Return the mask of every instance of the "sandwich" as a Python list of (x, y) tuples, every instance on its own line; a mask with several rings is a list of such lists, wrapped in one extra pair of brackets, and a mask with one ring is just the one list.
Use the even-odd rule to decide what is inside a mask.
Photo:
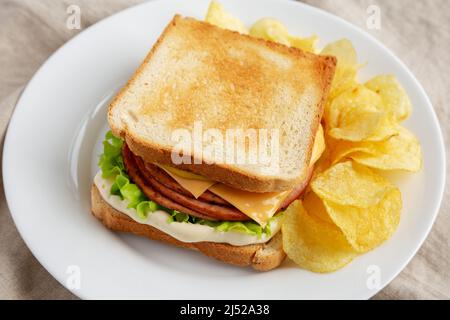
[(110, 104), (108, 112), (108, 122), (111, 130), (105, 135), (104, 150), (99, 160), (100, 172), (95, 176), (91, 192), (92, 214), (111, 230), (131, 233), (185, 248), (197, 250), (210, 257), (236, 266), (250, 266), (257, 270), (265, 271), (278, 267), (285, 257), (282, 246), (280, 227), (284, 210), (305, 191), (312, 174), (312, 168), (324, 149), (323, 132), (320, 125), (323, 109), (334, 73), (336, 62), (334, 57), (317, 55), (279, 44), (217, 27), (205, 22), (176, 15), (162, 33), (139, 68)]

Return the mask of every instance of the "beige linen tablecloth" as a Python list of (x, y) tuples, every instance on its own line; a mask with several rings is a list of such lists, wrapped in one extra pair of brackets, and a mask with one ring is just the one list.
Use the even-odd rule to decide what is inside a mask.
[[(430, 97), (440, 120), (444, 135), (448, 138), (450, 131), (450, 92), (449, 88), (450, 70), (450, 2), (446, 0), (415, 1), (411, 0), (396, 1), (380, 0), (365, 1), (349, 0), (307, 0), (308, 3), (331, 12), (365, 29), (384, 43), (396, 53), (409, 67), (423, 85)], [(81, 8), (82, 30), (99, 20), (126, 7), (142, 1), (138, 0), (0, 0), (0, 133), (2, 142), (11, 113), (23, 87), (38, 68), (51, 53), (81, 30), (69, 30), (66, 26), (67, 8), (74, 3)], [(379, 299), (440, 298), (450, 298), (450, 203), (448, 183), (440, 213), (428, 238), (418, 253), (402, 273), (375, 297)], [(12, 220), (6, 204), (1, 182), (0, 199), (0, 298), (15, 299), (72, 299), (77, 298), (60, 285), (39, 263), (33, 256), (22, 240)], [(376, 5), (380, 8), (381, 18), (381, 30), (367, 30), (367, 10), (369, 5)], [(446, 137), (447, 154), (450, 154), (450, 142)]]

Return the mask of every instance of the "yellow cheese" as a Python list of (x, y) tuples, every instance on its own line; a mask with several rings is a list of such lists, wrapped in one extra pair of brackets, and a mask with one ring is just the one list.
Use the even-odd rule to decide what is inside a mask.
[(212, 181), (200, 175), (195, 174), (191, 172), (186, 171), (176, 168), (165, 165), (157, 164), (160, 168), (166, 170), (164, 171), (172, 173), (175, 175), (179, 176), (179, 177), (193, 180), (210, 181)]
[[(212, 192), (230, 203), (246, 215), (264, 227), (268, 221), (276, 212), (285, 198), (289, 195), (290, 191), (261, 193), (257, 193), (240, 190), (218, 183), (196, 174), (167, 166), (157, 165), (166, 172), (184, 188), (189, 191), (197, 198), (207, 190)], [(310, 163), (312, 165), (319, 159), (325, 148), (324, 135), (322, 126), (319, 126), (316, 136), (312, 152)]]
[[(197, 198), (212, 186), (215, 182), (206, 178), (194, 174), (189, 172), (167, 166), (157, 165), (167, 173), (175, 180), (185, 189), (189, 191), (196, 198)], [(197, 179), (196, 177), (199, 177), (203, 179)]]
[(323, 128), (321, 124), (319, 124), (319, 127), (317, 131), (313, 146), (312, 153), (310, 161), (310, 166), (313, 166), (321, 156), (325, 149), (325, 141)]
[[(157, 165), (166, 172), (185, 189), (192, 193), (196, 199), (207, 190), (209, 190), (230, 203), (249, 217), (257, 222), (264, 227), (269, 219), (273, 216), (290, 191), (265, 193), (255, 193), (236, 189), (213, 181), (198, 175), (172, 167)], [(203, 179), (196, 179), (200, 177)]]

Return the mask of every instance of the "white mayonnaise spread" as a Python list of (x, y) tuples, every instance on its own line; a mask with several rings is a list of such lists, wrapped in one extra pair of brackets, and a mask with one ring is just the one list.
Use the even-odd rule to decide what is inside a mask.
[(259, 243), (265, 243), (280, 230), (281, 226), (280, 219), (275, 219), (270, 223), (271, 231), (271, 236), (263, 235), (259, 238), (255, 235), (251, 235), (240, 232), (233, 231), (221, 232), (212, 227), (204, 225), (180, 222), (167, 222), (170, 216), (167, 212), (160, 210), (148, 214), (147, 218), (143, 219), (138, 216), (135, 209), (131, 208), (127, 208), (128, 201), (124, 200), (117, 196), (110, 194), (110, 189), (113, 182), (102, 178), (100, 171), (94, 178), (94, 182), (100, 192), (103, 199), (111, 206), (122, 213), (125, 214), (138, 223), (149, 225), (183, 242), (189, 243), (207, 241), (207, 242), (226, 243), (237, 246), (240, 246)]

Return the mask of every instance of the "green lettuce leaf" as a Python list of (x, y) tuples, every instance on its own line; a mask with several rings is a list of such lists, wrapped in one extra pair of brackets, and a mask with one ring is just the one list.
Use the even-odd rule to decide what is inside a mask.
[(103, 142), (103, 152), (100, 156), (98, 164), (102, 172), (102, 177), (106, 179), (112, 179), (114, 182), (110, 190), (110, 194), (118, 196), (123, 200), (128, 201), (128, 208), (135, 208), (138, 216), (144, 220), (153, 212), (157, 210), (164, 210), (169, 214), (168, 223), (176, 222), (206, 225), (214, 228), (220, 232), (239, 232), (260, 237), (264, 234), (270, 237), (271, 233), (270, 225), (272, 221), (280, 218), (282, 214), (280, 213), (270, 219), (266, 227), (263, 228), (255, 222), (251, 221), (244, 222), (228, 221), (211, 221), (197, 218), (187, 214), (161, 206), (155, 202), (148, 199), (139, 187), (130, 180), (123, 162), (122, 153), (123, 140), (114, 136), (111, 131), (108, 131)]

